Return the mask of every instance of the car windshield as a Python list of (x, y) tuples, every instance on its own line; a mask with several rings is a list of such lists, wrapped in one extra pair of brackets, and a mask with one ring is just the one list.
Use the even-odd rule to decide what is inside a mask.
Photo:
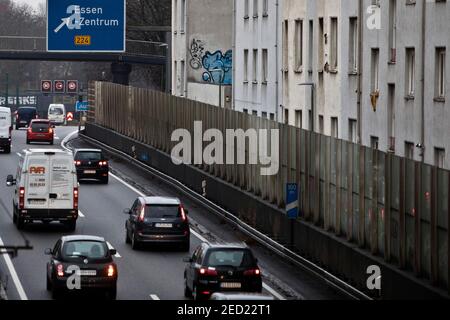
[(85, 160), (98, 161), (102, 160), (102, 156), (101, 152), (77, 152), (75, 159), (78, 160)]
[(57, 107), (52, 107), (51, 109), (50, 107), (49, 114), (54, 115), (63, 115), (63, 110), (61, 108)]
[(249, 250), (243, 249), (221, 249), (219, 250), (215, 250), (210, 253), (207, 259), (207, 266), (211, 267), (230, 266), (238, 268), (239, 267), (250, 267), (254, 266), (254, 259), (252, 254)]
[(71, 241), (64, 244), (62, 251), (63, 257), (77, 257), (95, 259), (105, 258), (109, 252), (107, 246), (104, 242), (94, 241)]
[(179, 205), (146, 205), (145, 216), (147, 218), (176, 218), (181, 216), (180, 208)]

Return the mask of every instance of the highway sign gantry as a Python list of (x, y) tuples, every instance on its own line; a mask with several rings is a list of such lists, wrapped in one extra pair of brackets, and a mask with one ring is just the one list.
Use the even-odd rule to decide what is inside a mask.
[(47, 51), (54, 52), (125, 52), (126, 14), (126, 0), (47, 0)]

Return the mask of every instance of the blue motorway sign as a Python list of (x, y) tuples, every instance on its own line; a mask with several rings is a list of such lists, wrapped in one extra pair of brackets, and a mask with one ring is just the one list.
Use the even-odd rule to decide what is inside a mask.
[(287, 215), (289, 219), (296, 219), (298, 216), (299, 209), (298, 192), (298, 184), (294, 183), (288, 183), (286, 186), (286, 209)]
[(125, 52), (126, 7), (126, 0), (47, 0), (47, 51), (60, 52)]
[(83, 102), (77, 101), (75, 106), (76, 112), (84, 112), (88, 111), (88, 102)]

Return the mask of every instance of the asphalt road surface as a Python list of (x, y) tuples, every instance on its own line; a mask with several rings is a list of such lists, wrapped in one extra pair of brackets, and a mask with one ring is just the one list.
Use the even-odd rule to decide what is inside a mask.
[[(118, 252), (115, 260), (118, 266), (118, 300), (152, 300), (165, 299), (176, 300), (185, 299), (183, 293), (183, 273), (185, 265), (181, 259), (189, 255), (169, 248), (150, 248), (134, 252), (130, 246), (125, 244), (125, 231), (124, 227), (127, 216), (123, 214), (123, 209), (129, 208), (139, 194), (170, 196), (178, 196), (188, 208), (192, 226), (191, 241), (191, 252), (203, 241), (217, 241), (234, 242), (247, 240), (235, 230), (190, 201), (142, 171), (121, 160), (111, 157), (110, 162), (113, 173), (107, 186), (94, 183), (82, 183), (80, 187), (80, 216), (75, 234), (103, 236)], [(55, 147), (44, 144), (29, 146), (25, 144), (25, 130), (13, 131), (13, 145), (11, 155), (0, 154), (0, 245), (23, 245), (28, 238), (34, 250), (19, 251), (18, 257), (11, 259), (6, 255), (0, 256), (0, 279), (6, 284), (8, 300), (29, 299), (51, 299), (50, 293), (46, 291), (46, 264), (49, 258), (44, 253), (45, 249), (53, 246), (61, 236), (70, 234), (63, 226), (56, 224), (45, 226), (41, 224), (28, 225), (22, 233), (18, 231), (12, 221), (12, 206), (13, 188), (6, 187), (5, 181), (8, 174), (16, 174), (19, 151), (32, 147), (43, 148), (58, 148), (65, 137), (70, 135), (71, 140), (68, 147), (92, 147), (72, 133), (78, 128), (72, 127), (56, 127)], [(276, 299), (343, 299), (340, 295), (332, 290), (317, 278), (284, 262), (263, 248), (249, 241), (250, 245), (258, 258), (263, 274), (265, 293), (274, 295)]]

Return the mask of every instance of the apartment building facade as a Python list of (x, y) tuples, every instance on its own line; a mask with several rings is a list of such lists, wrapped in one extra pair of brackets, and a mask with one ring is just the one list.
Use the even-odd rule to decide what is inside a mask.
[(172, 0), (172, 94), (209, 104), (227, 108), (232, 108), (233, 55), (233, 0), (216, 1), (212, 0)]
[(450, 169), (450, 157), (446, 156), (450, 150), (450, 118), (448, 57), (446, 53), (450, 44), (449, 29), (450, 5), (449, 1), (435, 0), (285, 0), (281, 23), (283, 31), (283, 120), (289, 124), (358, 143), (419, 161)]
[(235, 0), (234, 35), (234, 42), (235, 62), (233, 88), (234, 93), (233, 108), (239, 111), (275, 120), (282, 120), (282, 116), (281, 55), (281, 30), (279, 22), (282, 15), (282, 0)]

